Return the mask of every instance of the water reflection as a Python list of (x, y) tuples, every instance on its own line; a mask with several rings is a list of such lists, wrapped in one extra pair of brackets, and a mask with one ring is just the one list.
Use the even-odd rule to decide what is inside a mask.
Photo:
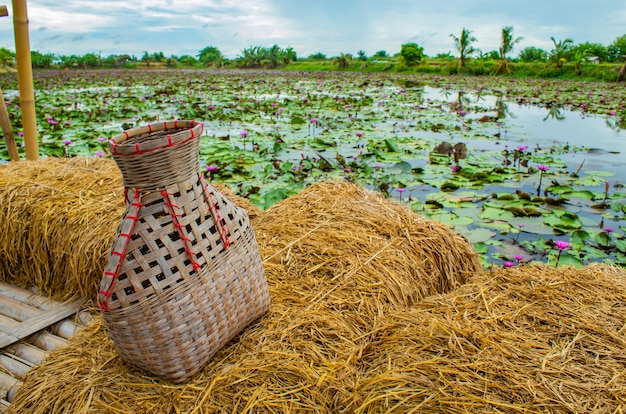
[[(547, 106), (536, 106), (526, 103), (511, 102), (504, 96), (491, 95), (484, 92), (471, 93), (427, 87), (423, 88), (423, 97), (430, 102), (443, 101), (449, 105), (462, 103), (468, 113), (467, 118), (479, 120), (486, 115), (486, 119), (497, 120), (498, 128), (495, 132), (499, 132), (501, 127), (506, 134), (491, 134), (498, 138), (498, 142), (486, 141), (472, 141), (468, 143), (473, 149), (484, 150), (496, 150), (506, 145), (510, 148), (520, 145), (543, 148), (554, 147), (569, 147), (573, 150), (558, 157), (574, 169), (585, 160), (585, 169), (606, 170), (615, 173), (615, 179), (622, 182), (626, 181), (626, 159), (623, 155), (626, 151), (626, 121), (621, 122), (619, 115), (610, 116), (591, 114), (571, 110), (553, 105)], [(450, 101), (451, 96), (455, 96), (456, 100)]]
[(500, 96), (496, 98), (495, 103), (495, 109), (497, 114), (497, 118), (500, 120), (508, 118), (516, 118), (515, 114), (510, 111), (508, 107), (508, 104), (504, 98), (504, 97)]
[(565, 117), (562, 112), (561, 109), (555, 106), (549, 106), (547, 107), (548, 111), (546, 115), (543, 119), (543, 121), (545, 121), (549, 119), (552, 119), (557, 121), (561, 121), (565, 120)]

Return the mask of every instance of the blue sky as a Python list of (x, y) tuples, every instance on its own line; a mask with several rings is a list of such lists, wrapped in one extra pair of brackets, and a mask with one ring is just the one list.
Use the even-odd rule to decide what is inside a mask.
[[(345, 53), (355, 54), (362, 49), (369, 56), (380, 50), (393, 54), (399, 52), (402, 43), (417, 42), (428, 56), (449, 52), (455, 53), (451, 33), (458, 35), (465, 26), (478, 39), (474, 46), (485, 52), (498, 48), (502, 26), (514, 26), (514, 35), (525, 37), (514, 49), (513, 55), (529, 45), (548, 50), (552, 48), (551, 36), (558, 40), (571, 37), (576, 44), (588, 41), (607, 45), (626, 32), (626, 0), (566, 0), (528, 0), (511, 2), (487, 0), (457, 0), (435, 1), (401, 0), (148, 0), (79, 1), (28, 0), (31, 49), (44, 53), (67, 54), (100, 53), (104, 56), (125, 53), (141, 56), (145, 52), (162, 52), (166, 55), (195, 55), (206, 46), (217, 46), (228, 59), (238, 57), (242, 49), (252, 46), (268, 46), (292, 47), (302, 58), (319, 51), (330, 57)], [(15, 50), (12, 20), (11, 2), (6, 1), (10, 16), (0, 19), (0, 46)]]

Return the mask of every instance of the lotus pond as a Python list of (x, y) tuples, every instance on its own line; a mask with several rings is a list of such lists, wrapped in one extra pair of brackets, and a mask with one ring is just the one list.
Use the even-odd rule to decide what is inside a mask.
[[(307, 73), (252, 71), (146, 70), (71, 71), (35, 72), (36, 101), (41, 156), (109, 156), (106, 140), (126, 128), (169, 119), (195, 119), (205, 123), (200, 156), (205, 173), (212, 181), (228, 183), (261, 208), (266, 208), (316, 181), (338, 179), (353, 181), (406, 205), (418, 213), (443, 222), (468, 239), (483, 258), (485, 266), (511, 266), (535, 262), (582, 265), (594, 262), (626, 264), (626, 157), (626, 95), (621, 84), (480, 77), (345, 73)], [(21, 116), (15, 75), (2, 74), (0, 82), (15, 131), (21, 131)], [(0, 145), (0, 160), (9, 160), (4, 141)]]

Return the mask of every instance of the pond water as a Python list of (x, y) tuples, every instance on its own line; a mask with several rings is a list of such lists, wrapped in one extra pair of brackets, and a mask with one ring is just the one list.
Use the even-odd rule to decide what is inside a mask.
[[(166, 78), (157, 85), (137, 83), (125, 88), (79, 87), (37, 91), (42, 113), (49, 111), (64, 128), (41, 124), (42, 152), (48, 155), (93, 155), (96, 150), (104, 150), (102, 143), (94, 142), (94, 137), (117, 135), (122, 122), (139, 123), (168, 119), (195, 119), (205, 123), (206, 138), (202, 138), (201, 162), (220, 165), (219, 178), (236, 187), (263, 209), (317, 180), (344, 178), (379, 191), (429, 217), (443, 222), (481, 248), (488, 259), (499, 263), (520, 254), (529, 260), (545, 261), (556, 237), (573, 241), (571, 257), (575, 264), (593, 261), (626, 262), (625, 214), (626, 150), (626, 125), (619, 121), (623, 115), (596, 115), (557, 106), (535, 106), (470, 87), (465, 93), (457, 89), (422, 86), (406, 87), (388, 78), (383, 81), (351, 75), (323, 78), (304, 74), (294, 79), (277, 77), (239, 80), (214, 78), (209, 88), (198, 85), (192, 90), (187, 83)], [(455, 162), (451, 156), (433, 156), (434, 148), (444, 142), (466, 145), (467, 155)], [(4, 94), (13, 101), (9, 109), (15, 110), (15, 96), (8, 91)], [(606, 193), (611, 203), (597, 207)], [(106, 119), (90, 119), (90, 112), (96, 112)], [(550, 167), (544, 174), (539, 172), (538, 165)], [(249, 131), (250, 136), (244, 140), (241, 131)], [(325, 166), (319, 162), (320, 157), (329, 161)], [(71, 147), (62, 143), (70, 138)], [(0, 153), (7, 153), (0, 142)], [(609, 237), (607, 227), (615, 230)]]
[[(500, 140), (479, 140), (467, 144), (473, 148), (497, 151), (507, 144), (510, 149), (522, 145), (545, 147), (571, 145), (581, 149), (567, 154), (563, 154), (559, 157), (572, 168), (576, 168), (584, 161), (584, 168), (592, 170), (606, 170), (615, 173), (615, 182), (626, 183), (626, 128), (621, 128), (616, 117), (591, 114), (554, 107), (542, 107), (512, 102), (491, 95), (464, 93), (463, 97), (467, 104), (477, 107), (479, 111), (471, 115), (471, 119), (478, 119), (484, 115), (499, 116), (499, 121), (504, 125), (500, 128), (494, 129), (494, 133), (501, 132)], [(451, 97), (458, 98), (458, 91), (449, 92), (438, 88), (425, 87), (423, 96), (427, 102), (450, 101)]]

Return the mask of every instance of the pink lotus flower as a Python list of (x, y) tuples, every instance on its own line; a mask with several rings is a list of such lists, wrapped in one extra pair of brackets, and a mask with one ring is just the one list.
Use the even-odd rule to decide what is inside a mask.
[(316, 124), (318, 123), (318, 119), (316, 118), (312, 118), (310, 121), (311, 123), (315, 125)]
[(360, 138), (361, 136), (362, 138), (363, 134), (362, 132), (358, 132), (357, 131), (356, 136)]
[(241, 137), (245, 139), (249, 134), (250, 133), (246, 130), (244, 130), (240, 132), (241, 136)]
[(568, 249), (570, 247), (570, 243), (565, 241), (560, 240), (556, 240), (555, 239), (554, 244), (560, 252), (561, 251)]
[(549, 166), (543, 165), (537, 165), (537, 169), (538, 169), (543, 172), (547, 171), (548, 169), (549, 171)]

